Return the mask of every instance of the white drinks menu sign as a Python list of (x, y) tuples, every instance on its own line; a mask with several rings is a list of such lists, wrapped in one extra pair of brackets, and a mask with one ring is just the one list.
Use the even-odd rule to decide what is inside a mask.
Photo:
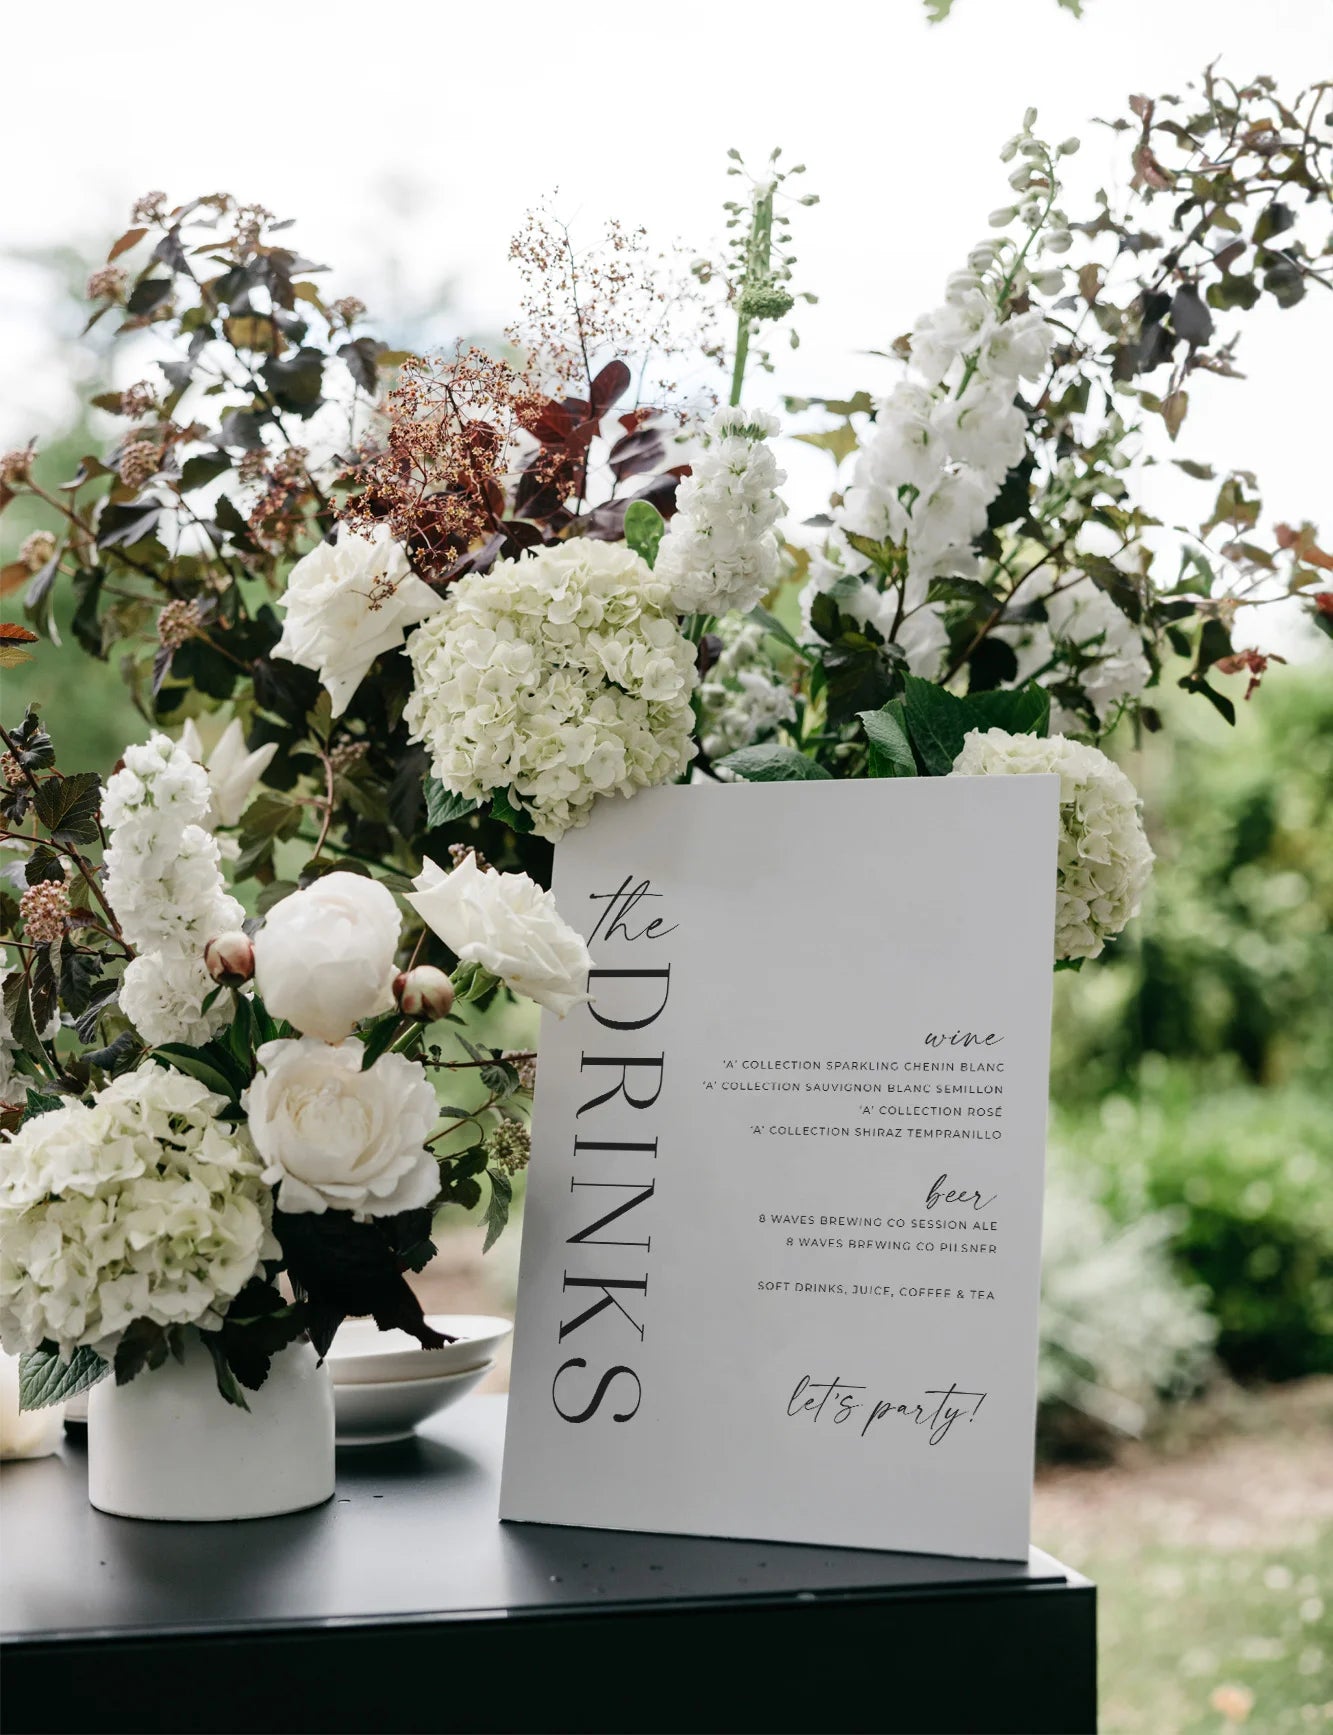
[(589, 939), (591, 1002), (542, 1025), (501, 1504), (504, 1519), (1024, 1559), (1029, 1541), (1058, 810), (1054, 776), (672, 786), (604, 805), (556, 848), (554, 884), (559, 911)]

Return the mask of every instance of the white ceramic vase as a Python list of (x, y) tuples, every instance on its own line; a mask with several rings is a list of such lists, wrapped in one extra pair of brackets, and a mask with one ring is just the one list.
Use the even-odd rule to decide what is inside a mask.
[(271, 1516), (316, 1506), (332, 1497), (335, 1481), (333, 1388), (327, 1366), (321, 1366), (309, 1341), (290, 1345), (274, 1357), (269, 1375), (258, 1392), (246, 1392), (248, 1412), (226, 1402), (218, 1393), (212, 1359), (195, 1334), (189, 1333), (184, 1362), (169, 1358), (160, 1368), (143, 1372), (122, 1387), (107, 1377), (90, 1390), (88, 1408), (88, 1495), (94, 1508), (117, 1516), (168, 1521), (223, 1521)]

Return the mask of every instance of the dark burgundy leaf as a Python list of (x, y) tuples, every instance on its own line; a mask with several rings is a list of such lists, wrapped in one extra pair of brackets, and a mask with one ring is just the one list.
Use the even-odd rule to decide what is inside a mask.
[(665, 442), (658, 430), (649, 428), (628, 433), (614, 444), (608, 456), (609, 466), (618, 480), (637, 474), (659, 469), (667, 455)]
[(613, 360), (604, 367), (593, 380), (590, 393), (591, 413), (595, 419), (600, 420), (629, 387), (631, 380), (630, 371), (623, 361)]
[(1213, 332), (1213, 321), (1194, 284), (1184, 284), (1177, 292), (1173, 300), (1171, 316), (1173, 328), (1177, 335), (1185, 340), (1192, 349), (1208, 341)]

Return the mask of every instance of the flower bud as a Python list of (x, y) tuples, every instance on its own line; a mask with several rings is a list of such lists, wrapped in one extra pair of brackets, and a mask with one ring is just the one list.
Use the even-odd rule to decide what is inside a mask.
[(394, 981), (394, 998), (405, 1016), (428, 1022), (444, 1017), (450, 1012), (454, 1002), (454, 989), (450, 978), (443, 970), (429, 965), (418, 965), (407, 971), (398, 973)]
[(250, 937), (241, 930), (231, 930), (211, 939), (205, 948), (204, 959), (210, 978), (223, 986), (236, 986), (252, 977), (254, 970), (254, 951)]
[(999, 208), (991, 213), (988, 218), (988, 225), (993, 228), (1002, 228), (1011, 223), (1017, 213), (1015, 207), (1009, 206)]

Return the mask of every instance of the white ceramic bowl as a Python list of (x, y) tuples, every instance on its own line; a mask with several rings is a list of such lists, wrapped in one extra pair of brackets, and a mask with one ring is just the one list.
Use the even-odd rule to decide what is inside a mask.
[(492, 1316), (430, 1315), (426, 1321), (432, 1328), (459, 1340), (440, 1349), (424, 1348), (414, 1337), (402, 1330), (381, 1331), (371, 1319), (349, 1319), (339, 1327), (327, 1356), (334, 1385), (398, 1383), (465, 1372), (493, 1359), (500, 1344), (512, 1331), (511, 1321)]
[(378, 1445), (410, 1438), (419, 1424), (454, 1404), (473, 1390), (495, 1363), (489, 1361), (466, 1371), (440, 1376), (378, 1383), (364, 1382), (334, 1385), (336, 1440), (340, 1446)]

